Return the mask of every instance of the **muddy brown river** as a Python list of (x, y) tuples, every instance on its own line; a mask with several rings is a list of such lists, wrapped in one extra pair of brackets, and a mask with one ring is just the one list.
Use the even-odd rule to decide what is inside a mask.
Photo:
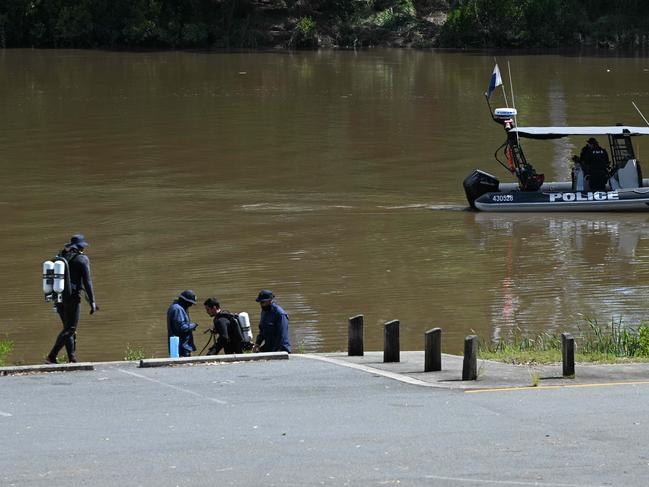
[[(509, 176), (493, 159), (494, 150), (504, 141), (503, 130), (491, 121), (483, 96), (495, 61), (492, 53), (376, 49), (368, 51), (273, 52), (253, 53), (193, 52), (136, 53), (65, 50), (0, 50), (0, 168), (2, 175), (0, 243), (0, 338), (14, 341), (10, 363), (40, 363), (61, 327), (58, 316), (42, 301), (41, 263), (55, 254), (74, 232), (86, 234), (100, 312), (90, 317), (84, 304), (78, 331), (79, 360), (119, 360), (129, 347), (143, 349), (148, 357), (166, 353), (166, 308), (180, 291), (191, 287), (202, 301), (215, 294), (229, 311), (249, 311), (255, 328), (260, 312), (254, 300), (260, 288), (271, 288), (290, 315), (291, 341), (296, 352), (346, 350), (348, 316), (365, 314), (365, 349), (382, 350), (384, 321), (400, 319), (402, 349), (423, 349), (424, 331), (436, 326), (444, 329), (444, 352), (461, 352), (463, 335), (474, 332), (486, 341), (519, 329), (530, 334), (541, 330), (577, 332), (586, 316), (636, 325), (646, 318), (649, 273), (649, 214), (481, 214), (467, 211), (461, 180), (478, 166), (509, 182)], [(649, 59), (642, 57), (549, 53), (498, 57), (508, 89), (510, 61), (520, 125), (643, 125), (631, 102), (649, 112)], [(579, 152), (584, 139), (524, 143), (528, 158), (549, 181), (567, 178), (569, 155)], [(190, 309), (191, 318), (200, 324), (196, 343), (202, 348), (210, 320), (200, 305)], [(640, 162), (649, 150), (649, 139), (636, 139)]]

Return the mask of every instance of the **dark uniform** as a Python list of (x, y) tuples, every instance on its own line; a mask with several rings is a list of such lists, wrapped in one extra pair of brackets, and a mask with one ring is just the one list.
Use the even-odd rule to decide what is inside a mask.
[(63, 293), (63, 299), (61, 303), (56, 303), (56, 309), (62, 321), (63, 329), (59, 334), (52, 349), (45, 360), (49, 363), (56, 363), (58, 353), (65, 346), (69, 362), (77, 362), (76, 353), (76, 331), (80, 315), (81, 292), (84, 291), (91, 308), (90, 315), (99, 309), (95, 301), (89, 258), (82, 252), (88, 244), (82, 235), (74, 235), (71, 239), (70, 243), (66, 245), (58, 256), (67, 262), (65, 289)]
[(196, 295), (190, 290), (184, 290), (178, 297), (169, 307), (167, 311), (167, 324), (168, 338), (167, 343), (170, 343), (169, 337), (174, 336), (179, 337), (179, 348), (178, 352), (180, 357), (187, 357), (191, 355), (191, 352), (196, 350), (193, 335), (193, 331), (197, 328), (197, 324), (191, 322), (188, 313), (188, 308), (196, 303)]
[(288, 329), (289, 321), (288, 315), (279, 305), (272, 301), (274, 296), (271, 290), (261, 290), (256, 301), (262, 304), (261, 315), (259, 325), (259, 332), (255, 343), (260, 352), (273, 352), (282, 351), (291, 352), (291, 348)]
[(209, 355), (217, 355), (223, 349), (225, 354), (239, 354), (243, 353), (243, 334), (235, 316), (219, 312), (214, 318), (214, 324), (213, 333), (217, 336), (215, 345), (210, 348), (208, 352)]
[(586, 145), (582, 150), (580, 156), (580, 161), (584, 174), (587, 178), (590, 191), (604, 191), (606, 188), (606, 184), (609, 178), (609, 161), (607, 151), (600, 146), (595, 138), (589, 138)]

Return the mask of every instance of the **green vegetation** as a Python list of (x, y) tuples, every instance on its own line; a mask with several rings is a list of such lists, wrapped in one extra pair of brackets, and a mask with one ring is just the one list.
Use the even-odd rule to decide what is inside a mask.
[(127, 343), (124, 360), (129, 361), (138, 361), (146, 358), (146, 354), (143, 347), (136, 346), (134, 347)]
[[(594, 319), (586, 317), (584, 326), (578, 326), (578, 332), (575, 336), (575, 361), (580, 362), (615, 363), (620, 362), (649, 362), (649, 328), (645, 322), (636, 327), (623, 325), (622, 320), (617, 321), (612, 320), (610, 326), (602, 326)], [(562, 362), (562, 346), (560, 333), (541, 332), (533, 336), (526, 336), (518, 329), (512, 331), (508, 336), (489, 344), (479, 343), (479, 358), (496, 360), (516, 364), (524, 364), (529, 365)]]
[(393, 46), (476, 48), (495, 47), (563, 47), (589, 45), (604, 47), (647, 47), (649, 43), (649, 2), (638, 0), (619, 0), (612, 3), (593, 0), (262, 0), (6, 0), (0, 3), (0, 47), (109, 48), (258, 48), (275, 46), (295, 48)]
[(0, 3), (0, 47), (163, 48), (217, 48), (281, 46), (285, 47), (358, 46), (390, 43), (396, 38), (409, 37), (432, 44), (437, 27), (424, 19), (434, 10), (447, 11), (449, 2), (442, 0), (415, 1), (411, 0), (222, 0), (129, 0), (8, 0)]
[(458, 2), (458, 6), (450, 12), (440, 36), (440, 45), (451, 47), (502, 47), (551, 48), (587, 45), (594, 45), (602, 47), (644, 47), (648, 46), (649, 20), (649, 3), (638, 0), (623, 0), (612, 2), (592, 0), (466, 0)]
[(13, 342), (8, 340), (0, 340), (0, 366), (2, 366), (6, 365), (6, 357), (13, 349)]
[(533, 387), (538, 387), (540, 383), (541, 378), (539, 372), (532, 372), (530, 373), (531, 385)]
[[(417, 31), (419, 36), (431, 27), (425, 17), (435, 9), (445, 11), (449, 8), (446, 0), (414, 1), (410, 0), (227, 0), (8, 0), (0, 3), (0, 47), (163, 48), (228, 48), (239, 47), (254, 48), (270, 46), (301, 47), (368, 45), (389, 42), (393, 37), (389, 31), (399, 31), (399, 36), (410, 35), (409, 30)], [(429, 34), (430, 43), (435, 36)]]
[(69, 360), (66, 354), (62, 354), (64, 355), (59, 355), (57, 358), (57, 363), (62, 364), (70, 363), (69, 362)]
[(301, 18), (297, 23), (288, 44), (289, 47), (310, 48), (317, 47), (318, 40), (317, 39), (317, 34), (316, 23), (311, 16), (307, 16)]

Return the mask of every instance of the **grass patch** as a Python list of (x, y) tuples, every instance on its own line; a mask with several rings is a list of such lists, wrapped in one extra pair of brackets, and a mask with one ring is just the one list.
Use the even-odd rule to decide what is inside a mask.
[(6, 365), (6, 364), (5, 360), (7, 355), (13, 350), (13, 342), (9, 340), (0, 340), (0, 366), (2, 366)]
[(128, 343), (127, 343), (124, 360), (129, 361), (138, 361), (146, 358), (146, 354), (143, 347), (136, 346), (132, 346)]
[(539, 386), (541, 377), (539, 372), (532, 372), (531, 374), (530, 372), (531, 386), (533, 387), (537, 387)]
[[(611, 320), (611, 325), (600, 325), (596, 319), (586, 317), (583, 324), (577, 326), (578, 333), (574, 334), (575, 342), (575, 362), (618, 363), (649, 362), (649, 328), (645, 322), (635, 326), (625, 325), (622, 320)], [(561, 333), (541, 332), (534, 335), (526, 335), (518, 328), (513, 330), (505, 337), (487, 344), (479, 342), (479, 355), (481, 359), (495, 360), (520, 365), (540, 365), (562, 362), (562, 350)]]
[(295, 353), (301, 354), (305, 354), (306, 352), (305, 340), (303, 339), (298, 343), (296, 352)]

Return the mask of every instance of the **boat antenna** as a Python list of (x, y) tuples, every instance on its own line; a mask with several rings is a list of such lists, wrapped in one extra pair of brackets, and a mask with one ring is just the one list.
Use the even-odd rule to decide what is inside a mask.
[(641, 111), (635, 103), (636, 102), (632, 101), (632, 104), (634, 107), (638, 112), (646, 124), (649, 126), (649, 122), (642, 113)]
[[(510, 84), (510, 89), (512, 101), (512, 108), (516, 109), (515, 108), (515, 104), (514, 97), (513, 85), (511, 73), (511, 68), (509, 60), (507, 61), (508, 67), (508, 72)], [(503, 89), (504, 91), (504, 86)]]
[(484, 94), (486, 102), (488, 106), (489, 112), (493, 120), (496, 121), (496, 118), (495, 120), (489, 99), (489, 98), (486, 92)]
[[(512, 102), (512, 108), (516, 109), (515, 108), (515, 101), (513, 88), (513, 84), (511, 72), (511, 68), (509, 60), (507, 61), (508, 69), (508, 74), (510, 83), (510, 87)], [(516, 127), (518, 127), (517, 116), (518, 115), (514, 115), (514, 123)], [(517, 143), (520, 143), (519, 135), (516, 131)]]

